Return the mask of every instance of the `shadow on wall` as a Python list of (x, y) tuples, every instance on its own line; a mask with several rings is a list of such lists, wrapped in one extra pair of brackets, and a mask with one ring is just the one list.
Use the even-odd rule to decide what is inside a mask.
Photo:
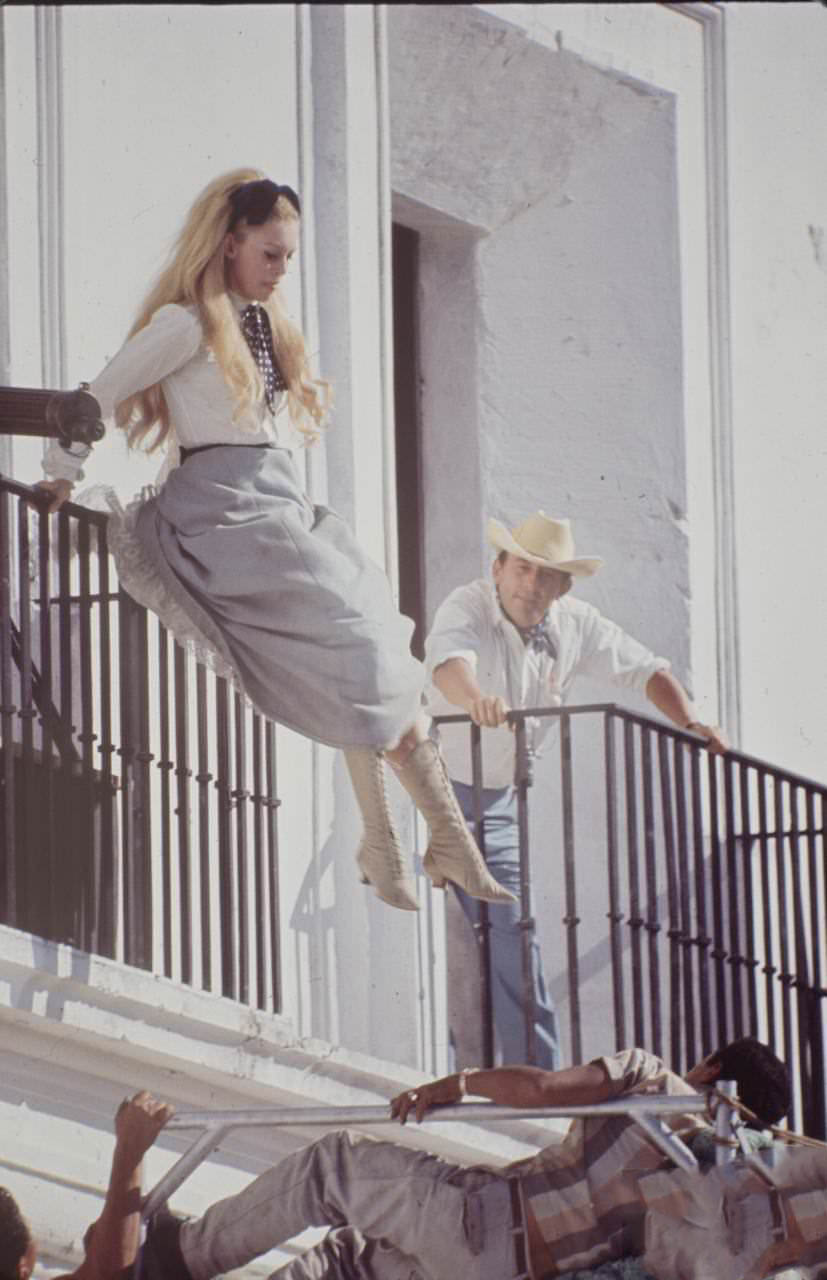
[(423, 990), (414, 958), (419, 952), (417, 929), (423, 927), (425, 913), (401, 912), (380, 901), (370, 886), (362, 884), (356, 860), (362, 826), (343, 756), (337, 751), (331, 760), (332, 813), (327, 837), (302, 879), (290, 921), (294, 936), (294, 961), (298, 976), (299, 1003), (295, 1020), (307, 1033), (343, 1047), (404, 1065), (419, 1066), (422, 1049), (418, 1027)]

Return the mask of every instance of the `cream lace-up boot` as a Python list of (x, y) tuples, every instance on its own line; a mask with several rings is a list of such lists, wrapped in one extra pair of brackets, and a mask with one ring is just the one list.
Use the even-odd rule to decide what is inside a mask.
[(514, 895), (498, 883), (490, 873), (464, 819), (437, 746), (430, 738), (416, 745), (402, 766), (391, 763), (396, 775), (428, 823), (430, 840), (423, 862), (424, 868), (436, 887), (444, 887), (446, 881), (452, 881), (472, 897), (494, 903), (515, 902)]
[(390, 810), (386, 793), (383, 756), (371, 748), (350, 748), (343, 752), (364, 824), (364, 832), (357, 858), (364, 882), (372, 885), (380, 898), (389, 905), (405, 910), (418, 910), (415, 881), (406, 864)]

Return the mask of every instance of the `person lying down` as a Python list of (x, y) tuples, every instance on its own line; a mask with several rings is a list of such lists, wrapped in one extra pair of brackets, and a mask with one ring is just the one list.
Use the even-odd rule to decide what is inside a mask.
[[(812, 1267), (827, 1261), (827, 1147), (781, 1150), (772, 1166), (773, 1186), (742, 1160), (692, 1173), (676, 1168), (634, 1121), (622, 1116), (596, 1115), (574, 1119), (564, 1137), (533, 1156), (500, 1169), (457, 1165), (421, 1150), (343, 1130), (330, 1132), (260, 1175), (239, 1193), (215, 1203), (199, 1218), (185, 1221), (165, 1208), (153, 1217), (144, 1245), (139, 1242), (140, 1158), (160, 1131), (171, 1109), (142, 1093), (124, 1106), (116, 1122), (116, 1151), (105, 1209), (87, 1238), (87, 1257), (73, 1275), (85, 1280), (116, 1280), (139, 1259), (144, 1280), (205, 1280), (242, 1267), (314, 1225), (331, 1227), (323, 1241), (276, 1272), (272, 1280), (536, 1280), (594, 1274), (602, 1280), (758, 1280), (789, 1267)], [(402, 1123), (470, 1095), (521, 1108), (562, 1107), (650, 1093), (686, 1096), (713, 1090), (717, 1079), (735, 1079), (739, 1098), (760, 1127), (777, 1123), (789, 1106), (789, 1081), (783, 1064), (764, 1046), (748, 1037), (709, 1055), (682, 1079), (646, 1050), (630, 1049), (557, 1072), (522, 1065), (460, 1072), (406, 1091), (391, 1100), (391, 1114)], [(0, 1217), (0, 1280), (29, 1280), (37, 1248), (16, 1206), (17, 1224)], [(699, 1115), (677, 1112), (668, 1123), (691, 1142), (711, 1151), (709, 1124)]]

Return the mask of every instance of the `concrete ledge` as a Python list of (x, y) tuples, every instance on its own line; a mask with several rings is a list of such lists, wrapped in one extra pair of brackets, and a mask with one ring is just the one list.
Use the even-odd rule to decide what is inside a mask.
[[(120, 1098), (143, 1087), (170, 1100), (178, 1110), (239, 1108), (247, 1106), (375, 1105), (422, 1078), (420, 1073), (317, 1040), (297, 1038), (290, 1018), (259, 1013), (218, 995), (194, 991), (170, 980), (0, 926), (0, 1124), (5, 1140), (0, 1158), (0, 1182), (17, 1194), (41, 1242), (46, 1263), (78, 1265), (83, 1229), (100, 1211), (112, 1150), (111, 1120)], [(173, 1197), (174, 1207), (184, 1213), (199, 1213), (214, 1200), (240, 1189), (250, 1178), (325, 1130), (243, 1130), (229, 1135), (219, 1149)], [(517, 1121), (495, 1129), (452, 1123), (381, 1130), (382, 1136), (432, 1151), (458, 1163), (502, 1164), (532, 1153), (550, 1137), (546, 1125)], [(145, 1186), (153, 1186), (192, 1140), (188, 1134), (164, 1134), (147, 1158)], [(290, 1256), (284, 1252), (263, 1262), (262, 1275)]]

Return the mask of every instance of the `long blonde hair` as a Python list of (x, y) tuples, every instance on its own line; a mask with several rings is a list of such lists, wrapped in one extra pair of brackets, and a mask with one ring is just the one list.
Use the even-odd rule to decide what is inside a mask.
[[(194, 202), (166, 266), (143, 303), (128, 337), (142, 330), (161, 306), (172, 303), (197, 306), (204, 338), (236, 400), (235, 420), (263, 395), (263, 383), (228, 294), (224, 246), (232, 215), (231, 196), (240, 186), (264, 178), (260, 171), (244, 168), (226, 173), (209, 184)], [(275, 356), (287, 385), (287, 408), (292, 425), (311, 443), (317, 439), (332, 400), (330, 383), (311, 374), (302, 333), (289, 319), (276, 289), (265, 306), (271, 325)], [(170, 431), (169, 411), (160, 382), (129, 397), (116, 408), (115, 423), (127, 432), (130, 446), (142, 444), (151, 452), (163, 444)], [(280, 220), (298, 220), (297, 208), (283, 195), (278, 196), (271, 215)], [(156, 436), (146, 445), (146, 438), (154, 428)]]

